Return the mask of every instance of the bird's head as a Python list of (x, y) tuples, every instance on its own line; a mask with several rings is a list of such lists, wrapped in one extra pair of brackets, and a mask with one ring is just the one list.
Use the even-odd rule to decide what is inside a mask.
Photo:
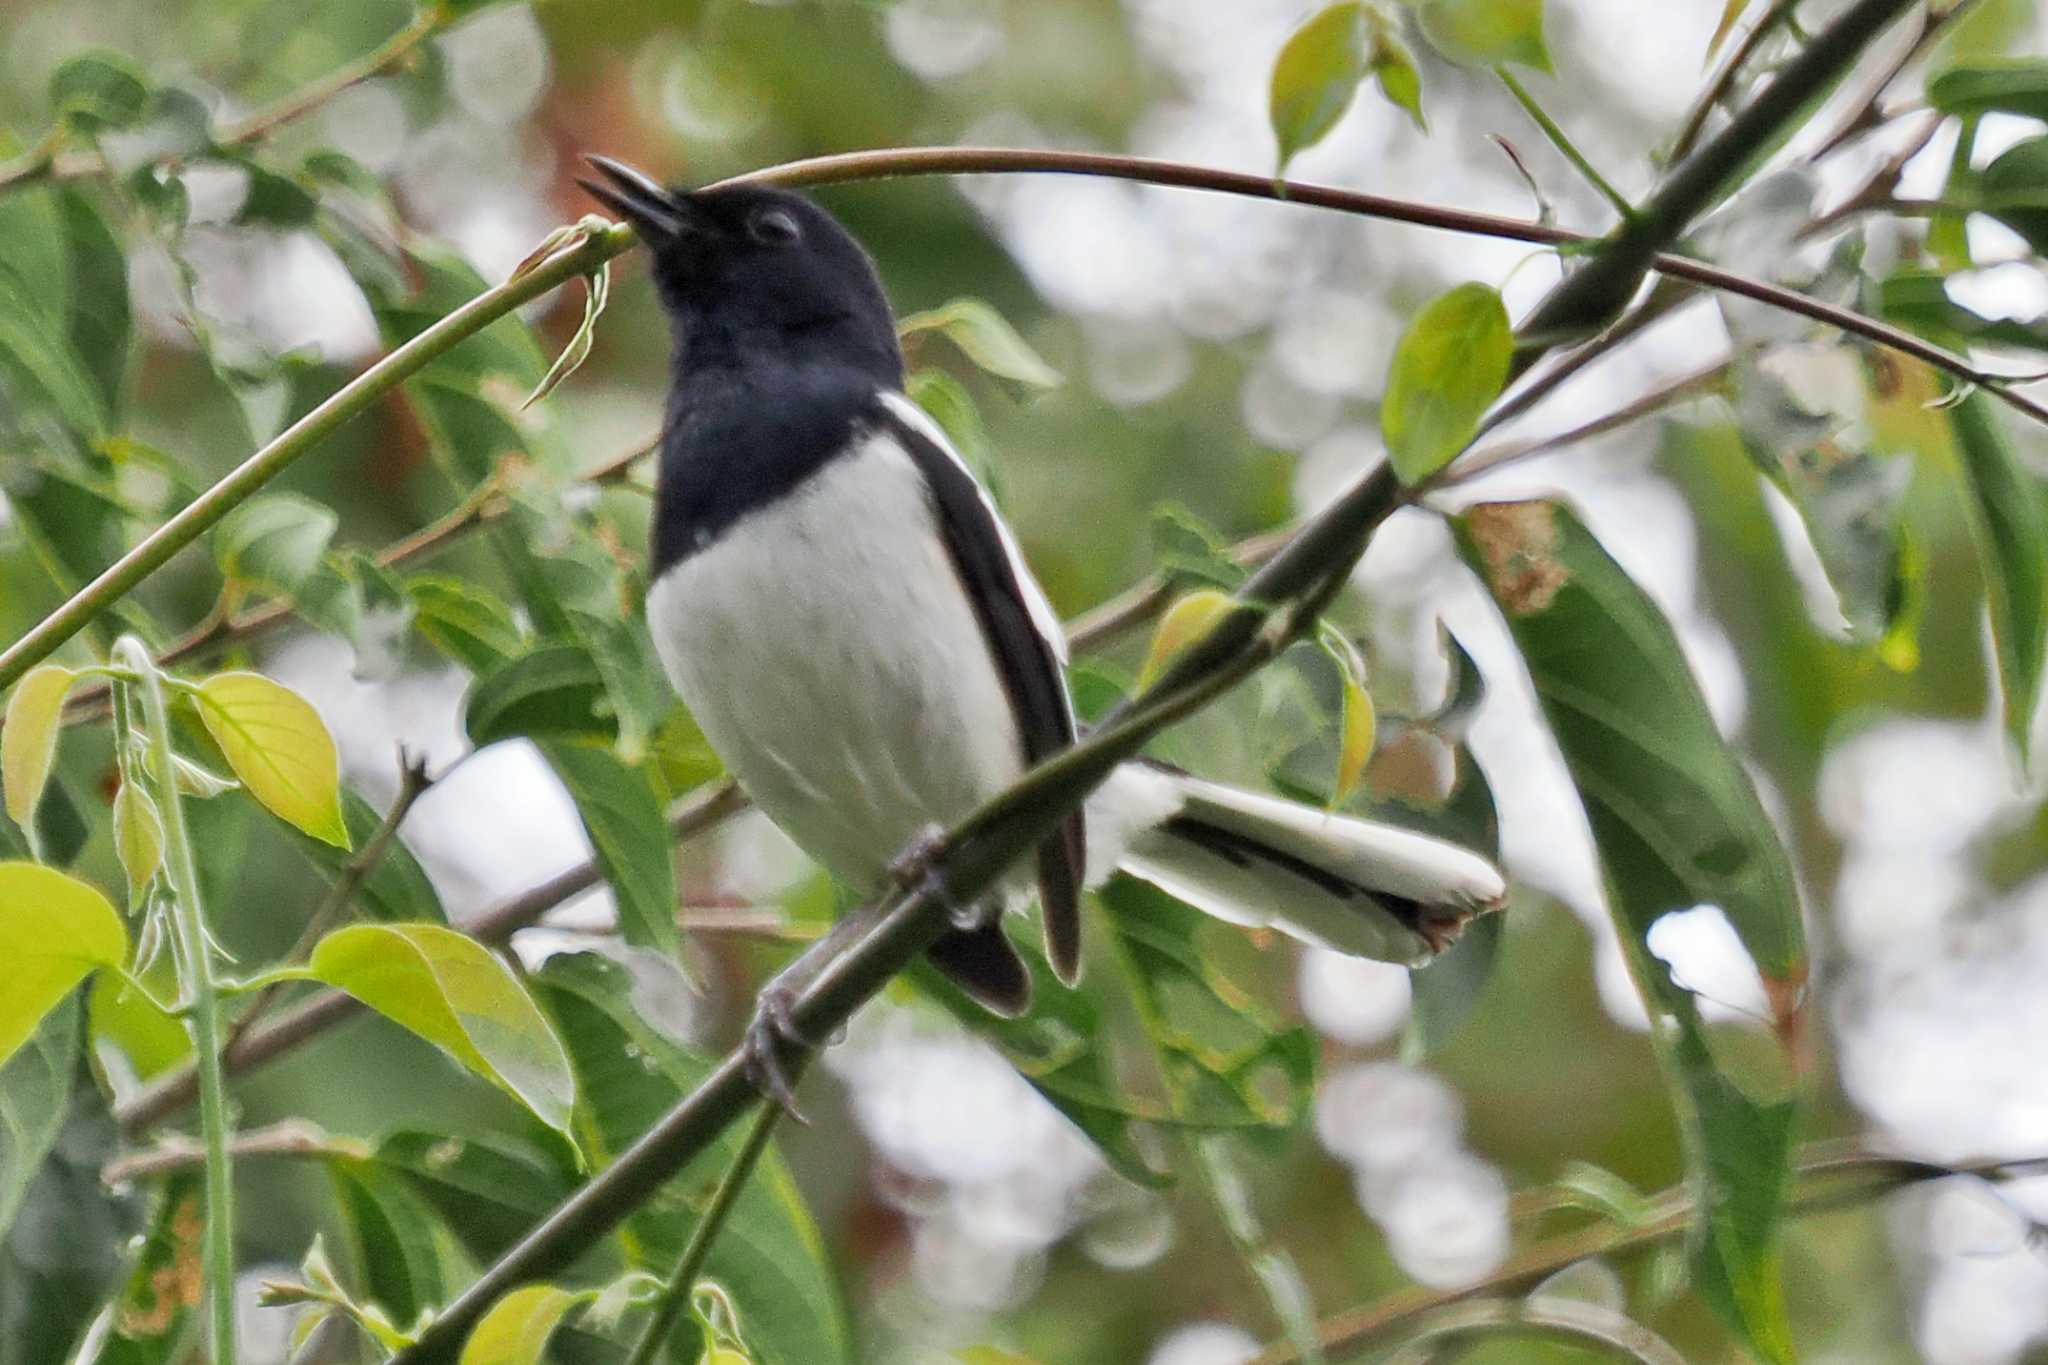
[(653, 255), (655, 281), (688, 351), (701, 358), (706, 346), (768, 347), (788, 359), (808, 353), (854, 360), (893, 379), (901, 365), (891, 312), (872, 261), (859, 243), (823, 208), (802, 194), (766, 185), (741, 184), (691, 191), (666, 188), (650, 177), (608, 157), (586, 158), (603, 178), (579, 181), (597, 200), (633, 226)]

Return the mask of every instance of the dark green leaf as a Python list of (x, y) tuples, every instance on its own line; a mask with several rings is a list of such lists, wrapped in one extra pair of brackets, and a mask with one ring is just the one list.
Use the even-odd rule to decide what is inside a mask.
[(446, 575), (418, 575), (406, 580), (406, 589), (415, 606), (414, 628), (440, 651), (476, 675), (486, 674), (527, 649), (528, 639), (510, 609), (501, 599), (472, 583)]
[(57, 197), (69, 250), (71, 305), (68, 314), (68, 338), (72, 350), (95, 384), (105, 410), (112, 416), (120, 413), (123, 378), (131, 340), (132, 322), (125, 257), (119, 243), (86, 195), (67, 189)]
[[(429, 877), (400, 837), (395, 837), (359, 885), (353, 901), (369, 918), (385, 922), (418, 921), (446, 923), (446, 914)], [(342, 790), (343, 819), (352, 848), (362, 849), (383, 822), (380, 812), (346, 785)], [(332, 882), (355, 857), (349, 850), (293, 830), (294, 843)]]
[(680, 952), (680, 938), (676, 923), (677, 897), (672, 845), (660, 803), (645, 771), (626, 766), (609, 749), (546, 738), (539, 743), (543, 754), (568, 789), (617, 903), (620, 931), (629, 943), (655, 949), (672, 959)]
[(1306, 1027), (1285, 1028), (1228, 978), (1203, 935), (1232, 933), (1151, 884), (1118, 875), (1099, 892), (1132, 983), (1140, 1015), (1157, 1050), (1178, 1120), (1189, 1125), (1281, 1134), (1291, 1129), (1305, 1112), (1314, 1086), (1317, 1046)]
[(1269, 122), (1277, 142), (1280, 171), (1300, 151), (1321, 140), (1349, 108), (1367, 69), (1370, 28), (1365, 4), (1350, 2), (1330, 5), (1303, 23), (1289, 38), (1277, 58), (1271, 74), (1268, 103)]
[[(96, 440), (108, 433), (108, 416), (100, 385), (73, 348), (67, 297), (58, 296), (59, 312), (46, 309), (45, 290), (0, 273), (0, 393), (12, 399), (16, 411), (0, 419), (0, 430), (20, 427), (33, 420), (57, 424), (74, 439)], [(56, 287), (67, 295), (68, 259), (55, 265), (61, 273)]]
[(899, 335), (910, 337), (925, 331), (936, 331), (949, 338), (969, 360), (986, 373), (1034, 388), (1054, 388), (1063, 382), (1062, 376), (1044, 361), (994, 307), (980, 298), (962, 297), (935, 309), (906, 316), (898, 324)]
[(1016, 1020), (996, 1016), (970, 998), (928, 962), (921, 960), (906, 975), (918, 991), (943, 1006), (970, 1029), (996, 1046), (1027, 1081), (1089, 1138), (1117, 1173), (1141, 1185), (1160, 1186), (1170, 1182), (1163, 1151), (1142, 1131), (1152, 1124), (1173, 1121), (1165, 1107), (1119, 1094), (1101, 1042), (1104, 1025), (1100, 1007), (1091, 992), (1061, 985), (1035, 945), (1019, 941), (1014, 945), (1032, 973), (1034, 994), (1031, 1012)]
[(2001, 112), (2048, 120), (2048, 63), (2038, 58), (1985, 59), (1958, 64), (1936, 74), (1927, 84), (1928, 101), (1936, 108), (1950, 114), (1971, 115), (1989, 112)]
[(216, 559), (224, 577), (255, 589), (290, 597), (318, 568), (338, 525), (338, 516), (331, 508), (295, 494), (263, 494), (244, 502), (225, 517), (213, 534)]
[(118, 1149), (118, 1131), (102, 1097), (83, 1064), (82, 1052), (72, 1053), (71, 1105), (55, 1140), (17, 1204), (12, 1228), (0, 1247), (0, 1361), (30, 1365), (65, 1361), (121, 1275), (123, 1248), (140, 1223), (140, 1210), (131, 1194), (113, 1195), (101, 1185), (100, 1170)]
[(75, 994), (49, 1013), (28, 1041), (0, 1067), (0, 1242), (5, 1240), (29, 1187), (58, 1136), (67, 1115), (71, 1087), (80, 1053), (82, 1011)]
[[(853, 1358), (845, 1312), (819, 1234), (779, 1155), (771, 1147), (743, 1190), (709, 1256), (703, 1275), (726, 1288), (744, 1316), (748, 1340), (760, 1365), (844, 1365)], [(649, 1025), (631, 1006), (632, 981), (625, 968), (594, 954), (552, 957), (535, 980), (539, 995), (553, 1015), (578, 1073), (586, 1145), (600, 1165), (614, 1157), (710, 1072), (710, 1063)], [(728, 1165), (743, 1136), (734, 1129), (632, 1216), (627, 1244), (638, 1263), (666, 1275), (679, 1253), (710, 1185)]]
[(1981, 173), (1978, 206), (2020, 234), (2037, 253), (2048, 252), (2048, 137), (2035, 137), (2013, 145), (1992, 161)]
[[(1423, 1056), (1438, 1050), (1457, 1033), (1492, 980), (1508, 915), (1497, 913), (1480, 916), (1466, 927), (1456, 943), (1423, 967), (1411, 969), (1411, 1045)], [(1490, 785), (1469, 752), (1459, 751), (1459, 781), (1443, 812), (1424, 829), (1498, 860), (1498, 823)]]
[(564, 608), (579, 640), (585, 645), (605, 685), (605, 708), (616, 724), (616, 752), (623, 761), (636, 765), (645, 756), (651, 736), (666, 714), (670, 694), (661, 680), (661, 670), (638, 610), (623, 614), (615, 600), (603, 611), (590, 611), (568, 604)]
[(1543, 0), (1426, 0), (1419, 13), (1423, 31), (1432, 45), (1446, 58), (1464, 65), (1491, 66), (1514, 61), (1548, 73), (1552, 69), (1543, 32)]
[(247, 182), (242, 202), (236, 211), (235, 220), (238, 224), (284, 229), (303, 227), (313, 220), (319, 206), (315, 196), (296, 181), (247, 158), (233, 158), (229, 161), (245, 174)]
[(575, 1189), (576, 1173), (536, 1149), (499, 1137), (456, 1136), (403, 1130), (386, 1137), (377, 1145), (375, 1160), (403, 1174), (408, 1183), (435, 1208), (472, 1257), (485, 1264), (493, 1260), (540, 1221)]
[(58, 66), (50, 81), (50, 100), (58, 120), (88, 133), (102, 129), (128, 126), (142, 117), (149, 99), (148, 87), (139, 69), (125, 55), (110, 51), (89, 51), (70, 57)]
[(326, 1162), (339, 1210), (349, 1235), (361, 1288), (359, 1299), (377, 1304), (401, 1329), (413, 1323), (423, 1309), (445, 1303), (459, 1283), (453, 1275), (445, 1233), (430, 1206), (395, 1172), (370, 1159), (331, 1157)]
[(1743, 768), (1719, 736), (1668, 622), (1561, 503), (1531, 502), (1475, 506), (1456, 522), (1465, 557), (1486, 581), (1509, 623), (1591, 823), (1624, 948), (1653, 1022), (1681, 1112), (1691, 1168), (1705, 1193), (1696, 1243), (1703, 1288), (1757, 1352), (1773, 1362), (1790, 1359), (1775, 1249), (1793, 1106), (1753, 1101), (1717, 1069), (1692, 996), (1647, 949), (1648, 931), (1665, 914), (1711, 904), (1723, 910), (1763, 974), (1780, 1032), (1795, 1030), (1807, 978), (1800, 909), (1788, 860)]
[(1181, 503), (1167, 502), (1153, 508), (1151, 533), (1158, 569), (1177, 585), (1211, 586), (1228, 590), (1235, 589), (1248, 575), (1248, 570), (1227, 554), (1227, 542), (1214, 528)]
[(1504, 387), (1515, 342), (1500, 295), (1489, 286), (1470, 282), (1441, 294), (1419, 313), (1396, 348), (1381, 408), (1381, 426), (1391, 463), (1404, 484), (1411, 485), (1437, 472), (1469, 444), (1484, 413)]
[(465, 728), (473, 745), (481, 746), (512, 737), (542, 737), (610, 742), (617, 737), (617, 721), (611, 714), (604, 678), (588, 650), (576, 645), (544, 645), (476, 679), (465, 703)]
[(2044, 508), (2042, 485), (2020, 467), (1991, 396), (1975, 392), (1952, 406), (1949, 411), (1986, 590), (1997, 651), (2007, 731), (2023, 760), (2027, 758), (2031, 723), (2041, 691), (2044, 648), (2048, 648), (2048, 508)]

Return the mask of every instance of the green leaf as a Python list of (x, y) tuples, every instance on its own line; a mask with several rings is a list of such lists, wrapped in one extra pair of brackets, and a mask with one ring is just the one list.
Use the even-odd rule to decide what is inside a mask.
[(1289, 1342), (1305, 1365), (1324, 1365), (1326, 1357), (1322, 1349), (1314, 1305), (1300, 1270), (1290, 1253), (1270, 1236), (1256, 1212), (1244, 1170), (1244, 1153), (1225, 1136), (1212, 1134), (1194, 1141), (1198, 1169), (1236, 1249), (1264, 1293)]
[(241, 585), (290, 597), (317, 571), (338, 526), (338, 516), (331, 508), (295, 494), (264, 494), (243, 503), (223, 519), (214, 533), (215, 558), (224, 577)]
[(1513, 61), (1547, 73), (1552, 67), (1544, 40), (1542, 0), (1422, 0), (1419, 16), (1425, 36), (1441, 55), (1458, 64), (1489, 67)]
[(535, 1284), (520, 1287), (498, 1301), (471, 1331), (460, 1356), (459, 1365), (540, 1365), (548, 1340), (565, 1314), (590, 1295), (566, 1291), (550, 1284)]
[(315, 709), (298, 694), (267, 677), (251, 672), (229, 672), (208, 677), (195, 689), (200, 718), (240, 782), (265, 808), (306, 834), (345, 849), (350, 846), (341, 811), (338, 755), (331, 737)]
[(148, 884), (162, 866), (166, 832), (155, 801), (138, 783), (122, 782), (113, 803), (112, 830), (116, 855), (127, 878), (131, 909), (140, 905)]
[(1012, 938), (1034, 981), (1030, 1013), (1014, 1019), (995, 1016), (967, 995), (927, 961), (920, 959), (906, 975), (920, 993), (937, 1002), (970, 1030), (997, 1047), (1021, 1076), (1093, 1142), (1108, 1164), (1129, 1181), (1155, 1188), (1171, 1183), (1164, 1150), (1145, 1131), (1153, 1125), (1172, 1125), (1176, 1119), (1164, 1106), (1120, 1094), (1101, 1040), (1107, 1025), (1095, 991), (1067, 987), (1054, 976), (1037, 943)]
[(391, 1322), (402, 1327), (418, 1319), (422, 1311), (445, 1303), (459, 1283), (455, 1276), (444, 1231), (430, 1208), (395, 1174), (366, 1158), (329, 1157), (325, 1163), (334, 1189), (336, 1206), (348, 1231), (363, 1288), (362, 1297), (382, 1309)]
[(0, 1062), (12, 1056), (42, 1021), (95, 968), (120, 965), (126, 960), (129, 940), (120, 917), (106, 897), (88, 884), (54, 869), (25, 861), (0, 861), (0, 944), (6, 945), (8, 970), (0, 976)]
[[(1419, 1057), (1434, 1053), (1457, 1034), (1492, 979), (1509, 916), (1497, 913), (1479, 916), (1466, 927), (1456, 943), (1422, 967), (1411, 969), (1411, 1020), (1408, 1045)], [(1490, 785), (1470, 753), (1461, 749), (1458, 754), (1459, 780), (1443, 810), (1427, 822), (1415, 821), (1419, 828), (1477, 851), (1497, 862), (1499, 854), (1498, 821)]]
[[(11, 427), (27, 416), (40, 417), (61, 426), (74, 439), (95, 440), (108, 435), (108, 415), (100, 387), (71, 344), (68, 313), (43, 311), (19, 279), (0, 275), (0, 380), (6, 384), (15, 411), (5, 421)], [(62, 263), (57, 269), (69, 276)]]
[(11, 694), (0, 729), (0, 786), (9, 818), (26, 831), (32, 830), (34, 817), (53, 766), (62, 720), (63, 701), (76, 676), (71, 670), (52, 664), (41, 664), (22, 677)]
[(1981, 171), (1976, 206), (1996, 217), (2028, 241), (2036, 253), (2048, 252), (2048, 137), (2034, 137), (2011, 146)]
[(67, 189), (56, 197), (70, 253), (68, 334), (71, 350), (96, 386), (105, 411), (117, 417), (121, 407), (121, 389), (132, 338), (132, 317), (125, 254), (108, 226), (86, 194)]
[(500, 598), (464, 580), (442, 575), (417, 575), (406, 580), (406, 590), (415, 605), (414, 628), (445, 655), (478, 676), (504, 665), (506, 660), (525, 652), (530, 642), (510, 608)]
[(1292, 1130), (1306, 1111), (1314, 1086), (1317, 1046), (1306, 1027), (1285, 1028), (1232, 981), (1217, 950), (1243, 938), (1148, 883), (1119, 874), (1098, 892), (1127, 969), (1141, 1018), (1158, 1052), (1178, 1120), (1190, 1126), (1277, 1134)]
[(1934, 75), (1926, 85), (1929, 104), (1945, 113), (1963, 115), (2001, 112), (2048, 120), (2048, 62), (2037, 58), (1987, 59), (1960, 63)]
[[(121, 1050), (140, 1080), (146, 1081), (191, 1058), (191, 1038), (180, 1019), (160, 1009), (148, 996), (112, 972), (95, 975), (88, 994), (91, 1033), (95, 1048), (110, 1042)], [(151, 973), (150, 984), (168, 997), (175, 994), (177, 984), (166, 961)]]
[(317, 945), (307, 966), (311, 977), (345, 992), (443, 1050), (469, 1070), (503, 1090), (550, 1127), (566, 1133), (575, 1094), (574, 1079), (561, 1044), (534, 1003), (504, 963), (476, 941), (438, 924), (351, 925), (328, 935)]
[(610, 277), (608, 261), (585, 277), (585, 308), (577, 329), (546, 373), (520, 406), (529, 407), (548, 395), (565, 379), (579, 368), (587, 358), (594, 340), (595, 327), (608, 302)]
[(1438, 471), (1470, 444), (1482, 417), (1505, 385), (1514, 348), (1512, 332), (1499, 294), (1488, 286), (1468, 282), (1435, 298), (1415, 319), (1396, 349), (1381, 409), (1381, 425), (1391, 463), (1403, 483), (1410, 486)]
[(477, 678), (465, 702), (465, 727), (472, 744), (480, 747), (508, 738), (521, 737), (610, 742), (618, 735), (618, 722), (612, 714), (603, 676), (588, 650), (576, 644), (543, 645)]
[(141, 72), (129, 58), (115, 51), (89, 51), (70, 57), (57, 67), (50, 81), (50, 100), (57, 120), (87, 133), (102, 129), (126, 127), (140, 120), (149, 101), (149, 90)]
[(548, 1215), (576, 1186), (576, 1174), (533, 1148), (496, 1135), (462, 1136), (403, 1130), (385, 1137), (377, 1146), (374, 1159), (401, 1175), (439, 1214), (470, 1255), (482, 1263), (490, 1263)]
[(672, 705), (655, 735), (650, 754), (652, 767), (667, 799), (672, 800), (724, 775), (727, 769), (686, 706), (678, 701)]
[(1421, 79), (1412, 51), (1383, 17), (1375, 13), (1373, 39), (1367, 63), (1384, 96), (1398, 107), (1408, 112), (1419, 130), (1426, 134), (1428, 127), (1423, 107)]
[(964, 385), (943, 370), (927, 368), (914, 371), (907, 377), (907, 394), (938, 423), (971, 470), (1000, 502), (999, 472), (993, 459), (993, 447), (974, 401)]
[(1695, 1244), (1702, 1289), (1757, 1352), (1773, 1362), (1790, 1359), (1775, 1247), (1794, 1106), (1754, 1101), (1717, 1068), (1693, 997), (1648, 950), (1647, 933), (1664, 914), (1710, 904), (1723, 910), (1761, 971), (1781, 1035), (1797, 1029), (1807, 973), (1798, 899), (1788, 860), (1743, 768), (1719, 736), (1668, 622), (1561, 503), (1530, 502), (1475, 506), (1456, 521), (1464, 555), (1490, 587), (1511, 628), (1588, 816), (1604, 869), (1625, 955), (1648, 1009), (1681, 1115), (1690, 1167), (1705, 1193)]
[(654, 949), (672, 958), (680, 953), (680, 937), (675, 920), (678, 901), (671, 840), (661, 806), (645, 771), (629, 768), (607, 749), (555, 740), (542, 740), (540, 750), (569, 791), (617, 904), (620, 931), (629, 943)]
[(318, 210), (318, 201), (310, 191), (290, 177), (269, 169), (251, 158), (230, 156), (220, 160), (241, 170), (247, 178), (243, 199), (236, 211), (234, 221), (238, 224), (283, 229), (301, 228), (312, 222)]
[(2020, 466), (1990, 395), (1973, 392), (1951, 407), (1949, 412), (1996, 643), (2007, 731), (2024, 762), (2028, 757), (2030, 726), (2040, 697), (2044, 652), (2048, 647), (2048, 507), (2044, 507), (2042, 485)]
[(30, 1041), (0, 1067), (0, 1241), (5, 1241), (30, 1185), (58, 1137), (68, 1112), (72, 1085), (81, 1052), (82, 1011), (76, 998), (66, 998), (43, 1018)]
[(1278, 144), (1278, 168), (1280, 172), (1297, 153), (1321, 140), (1349, 108), (1368, 67), (1369, 24), (1366, 5), (1357, 2), (1333, 4), (1315, 14), (1294, 31), (1280, 51), (1271, 74), (1268, 101), (1269, 122)]
[[(17, 1205), (11, 1229), (0, 1247), (0, 1361), (33, 1365), (72, 1360), (75, 1348), (121, 1278), (125, 1248), (140, 1222), (140, 1203), (130, 1194), (107, 1191), (99, 1174), (119, 1148), (119, 1132), (100, 1092), (81, 1063), (72, 1076), (71, 1100), (61, 1130)], [(0, 943), (12, 940), (0, 929)]]
[[(824, 1244), (779, 1154), (771, 1147), (742, 1191), (710, 1254), (702, 1274), (722, 1286), (745, 1313), (748, 1339), (761, 1365), (846, 1365), (854, 1357), (844, 1309)], [(574, 1062), (583, 1098), (578, 1125), (595, 1160), (601, 1165), (623, 1150), (710, 1072), (711, 1063), (645, 1022), (631, 1006), (634, 987), (626, 968), (593, 954), (561, 954), (550, 959), (536, 978), (538, 993), (556, 1021)], [(743, 1136), (732, 1130), (635, 1213), (622, 1240), (634, 1260), (666, 1276), (701, 1211), (704, 1194), (729, 1164)]]
[[(353, 902), (373, 919), (385, 922), (416, 921), (446, 923), (446, 912), (428, 875), (401, 837), (394, 837), (358, 886)], [(383, 824), (382, 814), (354, 791), (345, 787), (341, 794), (344, 824), (352, 847), (362, 847)], [(295, 838), (300, 849), (330, 883), (340, 878), (353, 858), (347, 848), (301, 834)]]
[(1031, 387), (1050, 388), (1064, 383), (1063, 377), (1043, 360), (995, 308), (980, 298), (962, 297), (940, 307), (904, 317), (898, 323), (899, 336), (908, 338), (926, 331), (936, 331), (947, 337), (967, 358), (986, 373)]

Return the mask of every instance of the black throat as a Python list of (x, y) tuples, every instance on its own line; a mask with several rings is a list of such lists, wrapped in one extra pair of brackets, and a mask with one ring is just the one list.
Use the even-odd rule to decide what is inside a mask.
[(862, 425), (872, 422), (878, 393), (902, 388), (902, 361), (893, 344), (881, 355), (873, 345), (848, 346), (844, 337), (801, 335), (736, 337), (702, 326), (692, 335), (678, 334), (659, 460), (651, 549), (653, 577), (712, 544), (751, 513), (787, 495), (852, 447)]

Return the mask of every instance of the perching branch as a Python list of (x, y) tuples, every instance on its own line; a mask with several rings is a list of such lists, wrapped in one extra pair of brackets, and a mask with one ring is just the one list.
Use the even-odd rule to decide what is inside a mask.
[[(1370, 1305), (1325, 1319), (1319, 1338), (1331, 1356), (1348, 1356), (1411, 1327), (1417, 1320), (1455, 1304), (1525, 1291), (1571, 1264), (1593, 1257), (1631, 1254), (1676, 1241), (1684, 1235), (1696, 1209), (1696, 1189), (1680, 1185), (1653, 1197), (1650, 1214), (1637, 1224), (1624, 1226), (1602, 1223), (1537, 1244), (1511, 1258), (1499, 1271), (1463, 1289), (1435, 1290), (1418, 1287), (1389, 1295)], [(1917, 1184), (1957, 1176), (1999, 1181), (2048, 1173), (2048, 1157), (1955, 1166), (1845, 1148), (1837, 1144), (1816, 1144), (1794, 1168), (1796, 1190), (1785, 1205), (1789, 1214), (1804, 1215), (1869, 1201)], [(1267, 1348), (1251, 1365), (1298, 1365), (1300, 1357), (1289, 1344), (1279, 1343)]]

